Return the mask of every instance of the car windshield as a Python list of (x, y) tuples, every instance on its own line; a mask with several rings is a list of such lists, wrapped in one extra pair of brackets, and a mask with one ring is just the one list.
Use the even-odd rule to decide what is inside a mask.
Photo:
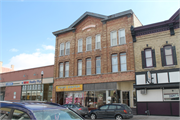
[(46, 110), (39, 110), (33, 111), (34, 115), (35, 116), (37, 120), (83, 120), (81, 117), (74, 112), (68, 109), (50, 109)]

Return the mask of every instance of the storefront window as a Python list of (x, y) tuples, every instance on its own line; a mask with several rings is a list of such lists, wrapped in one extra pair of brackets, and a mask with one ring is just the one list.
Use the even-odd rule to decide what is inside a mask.
[(89, 107), (90, 108), (94, 108), (96, 103), (95, 102), (95, 91), (85, 91), (84, 94), (84, 102), (85, 106)]
[(37, 94), (36, 96), (37, 91), (32, 91), (32, 100), (36, 100), (36, 98)]
[(26, 101), (27, 100), (31, 100), (31, 95), (32, 97), (31, 92), (32, 91), (27, 91)]
[(164, 101), (178, 101), (179, 99), (179, 89), (164, 89), (163, 91)]
[(22, 91), (22, 100), (26, 100), (26, 91)]
[(37, 91), (37, 100), (41, 101), (41, 91)]
[(107, 103), (121, 103), (120, 96), (120, 90), (109, 90), (108, 93), (109, 93), (107, 97)]
[(34, 89), (35, 90), (37, 90), (37, 85), (33, 85), (35, 86)]
[(95, 107), (98, 108), (101, 106), (106, 104), (106, 91), (95, 91)]
[[(39, 94), (41, 93), (41, 85), (40, 84), (38, 85), (26, 85), (22, 86), (22, 95), (21, 93), (22, 97), (21, 95), (21, 100), (40, 100), (38, 101), (42, 100), (43, 94)], [(38, 91), (37, 92), (37, 88), (38, 86), (40, 90)], [(43, 84), (42, 87), (42, 92), (44, 92), (43, 88)]]

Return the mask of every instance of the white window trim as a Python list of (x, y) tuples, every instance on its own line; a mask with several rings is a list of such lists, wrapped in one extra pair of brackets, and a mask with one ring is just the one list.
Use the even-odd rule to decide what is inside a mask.
[[(95, 45), (96, 43), (95, 48), (96, 49), (101, 49), (101, 34), (97, 34), (96, 36), (96, 40)], [(100, 48), (97, 48), (97, 37), (100, 36)]]
[[(61, 63), (60, 62), (59, 67), (59, 78), (64, 78), (63, 77), (64, 65), (64, 63)], [(60, 76), (61, 70), (60, 68), (61, 64), (62, 64), (63, 69), (62, 72), (62, 77)]]
[(92, 74), (92, 72), (91, 70), (91, 74), (89, 74), (87, 73), (87, 69), (90, 69), (92, 70), (92, 63), (90, 67), (90, 68), (87, 67), (88, 59), (90, 59), (90, 64), (91, 62), (91, 58), (90, 58), (86, 59), (86, 75), (90, 75)]
[[(70, 55), (70, 42), (67, 42), (66, 43), (65, 55)], [(67, 44), (69, 43), (69, 54), (66, 53), (67, 51)]]
[[(111, 46), (117, 46), (117, 31), (111, 31), (110, 34)], [(116, 45), (112, 45), (112, 33), (115, 32), (116, 34)]]
[[(62, 55), (61, 54), (61, 50), (63, 50), (64, 50), (64, 43), (61, 43), (60, 46), (60, 56), (64, 56)], [(63, 49), (61, 47), (61, 45), (63, 45)]]
[[(97, 63), (96, 65), (96, 74), (101, 74), (101, 61), (101, 57), (96, 57), (96, 62), (97, 62), (97, 58), (99, 58), (100, 60), (100, 67), (97, 67)], [(97, 73), (97, 68), (100, 68), (100, 73)]]
[[(86, 51), (91, 51), (92, 49), (92, 37), (90, 36), (86, 38)], [(88, 46), (87, 42), (88, 38), (91, 38), (91, 50), (87, 50), (87, 44)]]
[[(121, 45), (126, 44), (126, 34), (125, 29), (120, 29), (118, 30), (119, 40), (119, 45)], [(121, 31), (124, 30), (125, 34), (124, 38), (125, 36), (125, 43), (121, 44), (120, 43), (120, 31)]]
[[(78, 42), (78, 52), (83, 52), (83, 39), (79, 39)], [(79, 42), (80, 41), (82, 41), (82, 51), (79, 50), (79, 45), (80, 47)]]
[[(112, 57), (111, 58), (111, 68), (112, 66), (111, 70), (112, 68), (112, 73), (114, 73), (113, 70), (113, 66), (117, 66), (117, 71), (114, 72), (118, 72), (118, 56), (117, 54), (114, 54), (110, 56)], [(116, 64), (114, 64), (112, 62), (113, 55), (115, 55), (116, 55), (117, 59), (116, 63), (117, 62)]]
[[(68, 63), (68, 68), (69, 66), (69, 62), (65, 62), (65, 77), (69, 77), (69, 71), (69, 67), (68, 70), (66, 70), (66, 66)], [(68, 72), (68, 76), (66, 76), (66, 72)]]
[[(125, 52), (125, 55), (121, 55), (124, 53), (121, 53), (120, 56), (120, 67), (122, 72), (125, 72), (123, 71), (122, 70), (122, 65), (126, 64), (124, 65), (126, 65), (126, 70), (124, 71), (127, 71), (127, 54)], [(126, 63), (122, 63), (121, 58), (122, 56), (126, 56)]]
[[(79, 61), (81, 60), (78, 60), (78, 76), (82, 76), (82, 60), (81, 61), (81, 69), (79, 68), (79, 64), (80, 62)], [(79, 75), (79, 71), (80, 69), (81, 71), (81, 75)]]

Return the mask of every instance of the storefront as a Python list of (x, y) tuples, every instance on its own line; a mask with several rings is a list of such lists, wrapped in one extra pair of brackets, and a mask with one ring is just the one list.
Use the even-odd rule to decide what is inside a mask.
[(120, 99), (121, 94), (120, 90), (117, 90), (117, 83), (115, 82), (111, 83), (102, 83), (88, 84), (70, 85), (60, 86), (56, 86), (56, 102), (62, 105), (63, 104), (80, 104), (87, 107), (91, 109), (97, 108), (105, 104), (114, 103), (121, 103), (121, 97)]
[[(51, 101), (52, 97), (53, 79), (54, 78), (44, 78), (41, 84), (41, 79), (25, 80), (21, 81), (17, 81), (11, 82), (1, 83), (1, 89), (5, 88), (4, 89), (4, 94), (2, 89), (1, 95), (1, 99), (4, 100), (4, 96), (6, 96), (6, 100), (15, 100), (13, 101), (20, 100), (32, 100), (47, 101)], [(8, 89), (5, 91), (6, 87)]]

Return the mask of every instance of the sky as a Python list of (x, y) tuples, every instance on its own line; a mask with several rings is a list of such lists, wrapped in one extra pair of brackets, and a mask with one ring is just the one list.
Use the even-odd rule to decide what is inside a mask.
[(0, 0), (0, 59), (3, 63), (3, 67), (10, 68), (13, 64), (15, 70), (20, 70), (32, 68), (45, 66), (54, 64), (55, 44), (55, 37), (52, 32), (66, 28), (70, 26), (74, 22), (83, 14), (87, 11), (104, 15), (110, 15), (131, 9), (139, 19), (143, 25), (146, 25), (167, 20), (180, 8), (180, 0)]

